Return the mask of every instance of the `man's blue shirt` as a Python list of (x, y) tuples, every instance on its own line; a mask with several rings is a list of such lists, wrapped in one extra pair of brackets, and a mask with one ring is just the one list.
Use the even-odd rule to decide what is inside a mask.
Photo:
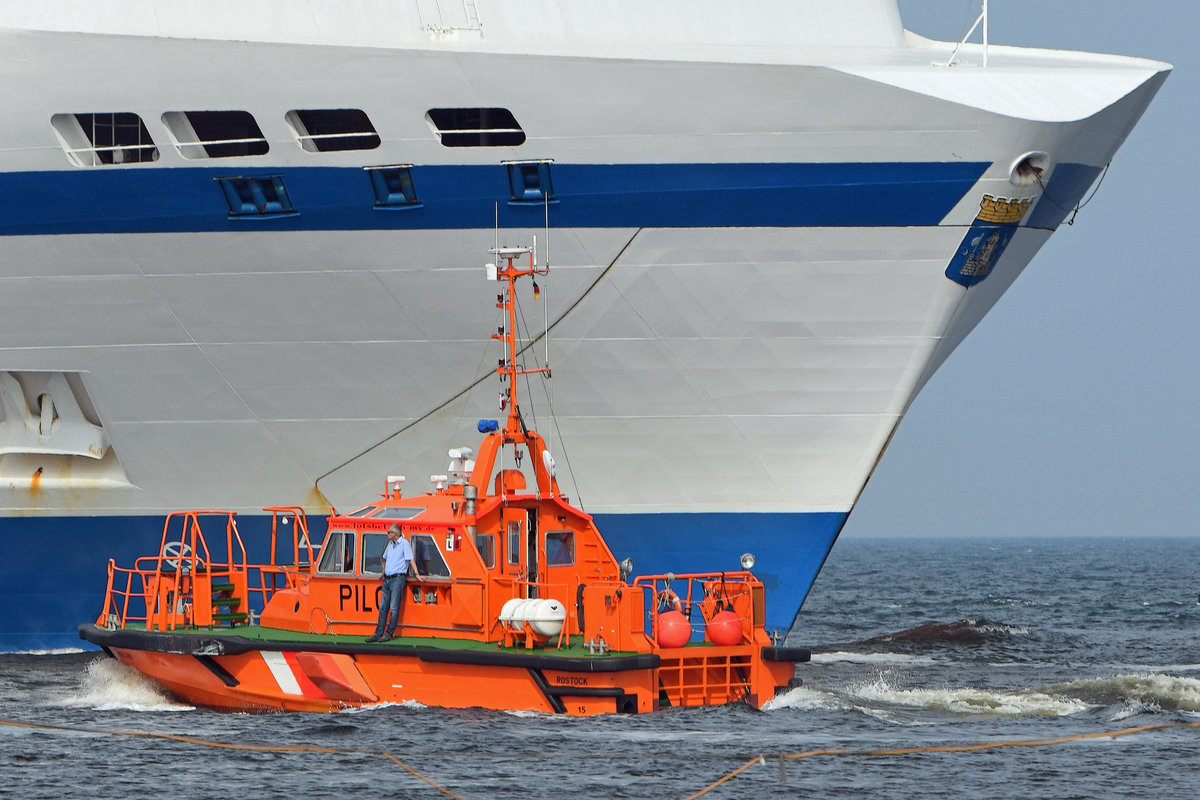
[(385, 576), (407, 575), (409, 562), (413, 559), (413, 552), (408, 541), (402, 537), (395, 542), (389, 541), (384, 552), (384, 572)]

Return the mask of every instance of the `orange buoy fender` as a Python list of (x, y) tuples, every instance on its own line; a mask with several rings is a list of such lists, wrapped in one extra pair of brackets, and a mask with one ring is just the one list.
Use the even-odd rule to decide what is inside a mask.
[(679, 648), (687, 644), (691, 637), (691, 625), (683, 613), (675, 609), (659, 614), (658, 619), (658, 644), (664, 648)]
[(741, 621), (733, 611), (723, 610), (714, 615), (712, 619), (707, 622), (706, 630), (708, 639), (714, 644), (721, 646), (733, 646), (741, 643), (743, 635)]

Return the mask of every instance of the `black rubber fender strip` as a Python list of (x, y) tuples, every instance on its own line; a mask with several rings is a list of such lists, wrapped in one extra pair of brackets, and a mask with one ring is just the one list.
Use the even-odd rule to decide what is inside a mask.
[(627, 714), (636, 714), (638, 708), (637, 695), (627, 693), (622, 687), (592, 687), (570, 686), (556, 686), (549, 684), (542, 672), (530, 669), (530, 671), (543, 693), (557, 710), (562, 706), (560, 713), (566, 710), (561, 698), (584, 697), (592, 698), (599, 697), (610, 697), (614, 699), (614, 709), (616, 713)]
[(809, 662), (811, 658), (811, 651), (806, 648), (781, 646), (764, 646), (761, 650), (763, 661), (803, 663)]
[(234, 634), (161, 632), (131, 629), (112, 630), (85, 623), (79, 627), (80, 638), (103, 648), (120, 648), (198, 656), (220, 656), (259, 651), (341, 653), (356, 655), (383, 655), (416, 658), (427, 663), (451, 663), (556, 670), (586, 673), (599, 673), (658, 668), (662, 659), (655, 653), (642, 653), (571, 656), (556, 654), (552, 651), (504, 650), (460, 650), (445, 648), (379, 644), (308, 641), (256, 641)]
[(219, 664), (212, 656), (204, 655), (193, 655), (196, 659), (226, 685), (232, 687), (239, 685), (240, 681)]
[(555, 713), (562, 714), (566, 712), (565, 704), (561, 700), (540, 670), (530, 667), (527, 671), (536, 685), (548, 702)]

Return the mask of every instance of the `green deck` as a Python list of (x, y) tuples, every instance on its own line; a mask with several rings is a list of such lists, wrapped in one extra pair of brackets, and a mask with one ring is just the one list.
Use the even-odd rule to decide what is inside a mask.
[[(497, 643), (455, 638), (398, 636), (387, 642), (366, 643), (367, 635), (317, 634), (262, 627), (257, 625), (239, 624), (235, 627), (179, 627), (167, 632), (174, 635), (194, 635), (200, 637), (224, 636), (237, 637), (253, 642), (344, 646), (350, 645), (384, 649), (402, 647), (435, 649), (447, 651), (476, 652), (531, 652), (543, 655), (571, 657), (633, 656), (633, 651), (609, 651), (603, 654), (590, 652), (581, 636), (570, 637), (568, 645), (558, 649), (552, 643), (527, 650), (522, 644), (506, 649), (499, 648)], [(140, 624), (127, 624), (125, 630), (145, 631), (146, 627)], [(688, 643), (687, 648), (704, 648), (713, 646), (705, 642)]]

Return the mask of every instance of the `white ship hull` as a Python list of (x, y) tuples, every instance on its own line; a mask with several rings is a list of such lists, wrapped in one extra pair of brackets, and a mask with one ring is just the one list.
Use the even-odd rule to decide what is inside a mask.
[[(739, 524), (775, 596), (774, 625), (787, 626), (914, 394), (1019, 274), (1112, 157), (1167, 74), (1167, 65), (1134, 59), (1000, 48), (966, 48), (967, 65), (939, 67), (953, 48), (904, 35), (891, 3), (743, 3), (735, 16), (725, 4), (532, 2), (519, 11), (481, 0), (446, 10), (429, 3), (308, 3), (302, 16), (282, 2), (261, 18), (219, 3), (201, 23), (174, 17), (168, 3), (118, 3), (68, 16), (59, 2), (4, 8), (0, 195), (0, 541), (15, 576), (74, 536), (95, 561), (174, 508), (222, 507), (253, 514), (266, 504), (299, 503), (316, 513), (369, 499), (389, 473), (417, 478), (445, 471), (447, 446), (471, 443), (476, 419), (495, 416), (493, 322), (474, 313), (496, 289), (484, 280), (480, 255), (493, 243), (527, 243), (535, 233), (552, 269), (536, 305), (524, 299), (534, 341), (525, 357), (551, 364), (554, 378), (532, 393), (553, 400), (552, 440), (564, 487), (599, 519), (616, 552), (633, 551), (640, 571), (703, 552), (711, 530)], [(257, 120), (266, 153), (214, 158), (179, 139), (178, 113), (239, 109)], [(136, 113), (155, 142), (155, 160), (112, 164), (71, 137), (71, 114)], [(380, 138), (374, 149), (311, 152), (286, 120), (293, 109), (362, 109)], [(446, 147), (427, 111), (508, 108), (525, 134), (519, 145)], [(232, 180), (277, 180), (288, 192), (280, 213), (237, 215), (221, 191)], [(380, 207), (363, 167), (405, 165), (419, 202), (409, 208)], [(553, 204), (513, 201), (509, 162), (551, 161)], [(40, 630), (0, 627), (0, 647), (46, 642), (81, 621), (72, 617)], [(14, 579), (12, 594), (54, 607), (62, 588)], [(82, 586), (72, 597), (83, 603), (103, 587)]]

